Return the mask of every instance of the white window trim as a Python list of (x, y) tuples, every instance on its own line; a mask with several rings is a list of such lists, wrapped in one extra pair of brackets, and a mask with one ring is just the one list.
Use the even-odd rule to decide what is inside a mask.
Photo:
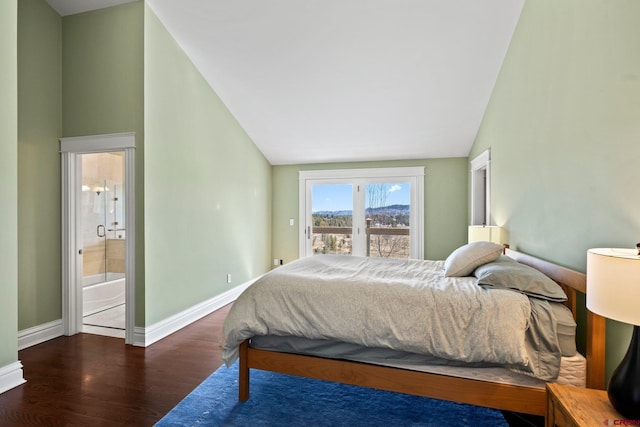
[(490, 149), (488, 149), (470, 161), (471, 169), (471, 225), (490, 225), (491, 215), (490, 204), (491, 174), (491, 162)]
[[(424, 255), (424, 167), (397, 167), (395, 168), (374, 168), (352, 169), (324, 170), (300, 171), (299, 176), (299, 257), (307, 257), (307, 234), (311, 216), (311, 198), (307, 196), (313, 184), (333, 184), (344, 183), (363, 184), (370, 180), (386, 180), (390, 182), (411, 182), (411, 194), (410, 198), (411, 208), (410, 221), (412, 225), (411, 242), (411, 254), (413, 258), (423, 259)], [(357, 223), (359, 212), (364, 212), (364, 206), (353, 206), (354, 218), (354, 224)]]

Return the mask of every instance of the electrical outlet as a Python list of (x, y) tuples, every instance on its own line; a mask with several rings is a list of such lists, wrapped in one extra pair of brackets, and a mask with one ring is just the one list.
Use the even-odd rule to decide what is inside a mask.
[(294, 226), (295, 224), (294, 218), (290, 218), (289, 220), (289, 224), (290, 226)]
[(231, 274), (227, 274), (227, 283), (231, 283)]

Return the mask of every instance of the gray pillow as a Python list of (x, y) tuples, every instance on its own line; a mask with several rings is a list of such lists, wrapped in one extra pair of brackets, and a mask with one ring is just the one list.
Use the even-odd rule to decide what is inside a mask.
[(460, 247), (450, 254), (445, 261), (445, 276), (450, 277), (460, 277), (469, 276), (478, 267), (486, 263), (493, 261), (499, 257), (504, 250), (504, 246), (495, 243), (484, 241), (470, 243)]
[(496, 261), (479, 266), (473, 274), (478, 278), (477, 283), (484, 288), (511, 289), (520, 292), (529, 296), (556, 302), (562, 302), (567, 300), (567, 296), (559, 285), (542, 273), (533, 268), (517, 262), (504, 255)]

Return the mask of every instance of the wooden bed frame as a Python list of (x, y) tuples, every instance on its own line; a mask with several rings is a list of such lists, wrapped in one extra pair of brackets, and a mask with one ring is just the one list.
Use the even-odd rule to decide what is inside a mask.
[[(379, 389), (517, 412), (544, 416), (546, 412), (546, 389), (542, 388), (511, 385), (416, 371), (357, 362), (263, 350), (252, 348), (247, 340), (240, 345), (239, 380), (239, 400), (246, 401), (249, 397), (249, 385), (250, 369), (258, 369)], [(587, 387), (591, 388), (604, 389), (605, 319), (587, 310), (586, 316), (587, 328), (586, 354), (587, 364)], [(513, 250), (507, 249), (506, 254), (520, 262), (531, 266), (544, 273), (562, 286), (568, 296), (567, 305), (576, 317), (576, 296), (578, 292), (586, 294), (586, 275)]]

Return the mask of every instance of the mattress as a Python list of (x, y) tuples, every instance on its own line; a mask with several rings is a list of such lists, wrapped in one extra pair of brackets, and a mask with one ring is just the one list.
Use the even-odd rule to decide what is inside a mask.
[[(481, 363), (467, 364), (445, 360), (418, 354), (378, 348), (367, 348), (347, 343), (322, 340), (312, 340), (294, 337), (266, 336), (257, 336), (251, 339), (251, 346), (259, 349), (354, 361), (417, 371), (470, 379), (506, 384), (540, 388), (544, 388), (547, 381), (510, 369)], [(553, 382), (582, 387), (586, 387), (586, 358), (577, 352), (572, 356), (561, 356), (560, 371), (558, 377)]]
[[(481, 367), (475, 368), (454, 366), (440, 365), (408, 366), (396, 365), (394, 367), (417, 370), (419, 371), (456, 377), (486, 381), (497, 383), (540, 388), (543, 389), (547, 381), (542, 380), (504, 368), (496, 367)], [(562, 357), (559, 376), (556, 380), (549, 382), (554, 382), (581, 387), (586, 387), (586, 358), (579, 353), (570, 357)]]

